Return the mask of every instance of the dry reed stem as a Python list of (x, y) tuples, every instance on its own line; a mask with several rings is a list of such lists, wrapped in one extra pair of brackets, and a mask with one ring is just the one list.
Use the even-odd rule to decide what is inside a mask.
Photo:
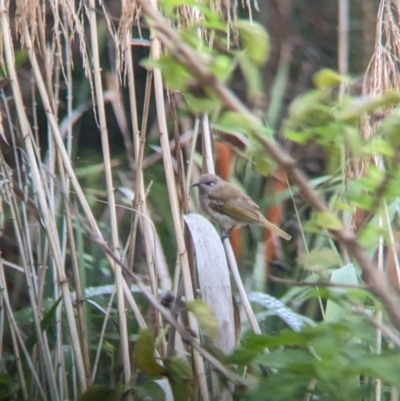
[(64, 186), (64, 192), (66, 195), (64, 198), (64, 217), (63, 222), (66, 232), (64, 244), (64, 263), (65, 261), (67, 243), (69, 243), (70, 254), (74, 285), (76, 296), (76, 305), (78, 317), (81, 342), (83, 358), (85, 370), (85, 374), (88, 386), (91, 386), (91, 376), (90, 357), (86, 322), (83, 304), (83, 297), (80, 279), (79, 265), (78, 260), (72, 220), (72, 214), (69, 202), (69, 192), (68, 183), (64, 171), (64, 167), (60, 158), (58, 159), (62, 185)]
[[(42, 77), (37, 63), (35, 54), (31, 51), (29, 53), (39, 91), (47, 114), (48, 121), (68, 175), (75, 190), (76, 194), (85, 214), (89, 220), (92, 228), (101, 235), (96, 222), (77, 179), (67, 154), (54, 117), (52, 113), (49, 101)], [(13, 73), (12, 78), (12, 85), (16, 104), (22, 105), (22, 101), (17, 83), (16, 76), (12, 59), (12, 52), (7, 50), (7, 46), (12, 42), (10, 40), (5, 47), (6, 61), (10, 63), (9, 72)], [(130, 306), (133, 311), (138, 322), (141, 327), (144, 325), (144, 320), (131, 294), (128, 286), (123, 281), (123, 286), (124, 292)], [(79, 380), (81, 384), (81, 389), (84, 390), (86, 386), (84, 378), (84, 371), (80, 352), (78, 358), (74, 359), (77, 364)], [(23, 132), (27, 133), (26, 121), (23, 110), (23, 106), (17, 108), (21, 117)], [(79, 347), (79, 342), (75, 334), (71, 340), (75, 352)], [(8, 24), (1, 23), (4, 31), (8, 34)], [(29, 36), (29, 32), (26, 32), (27, 42), (29, 45), (29, 50), (31, 50)], [(69, 311), (71, 309), (68, 305), (67, 316), (72, 315)], [(29, 135), (24, 134), (24, 137), (29, 139)], [(76, 326), (74, 331), (76, 332)]]
[[(78, 377), (82, 393), (86, 389), (86, 380), (80, 343), (74, 315), (74, 311), (72, 303), (67, 279), (62, 264), (60, 247), (58, 239), (57, 231), (52, 218), (48, 212), (46, 198), (38, 168), (36, 164), (36, 156), (33, 147), (25, 113), (22, 109), (18, 116), (21, 123), (22, 133), (24, 137), (32, 174), (33, 180), (38, 196), (39, 204), (46, 229), (47, 236), (56, 268), (64, 303), (71, 339), (72, 346), (77, 366)], [(53, 116), (47, 94), (32, 45), (28, 28), (25, 26), (24, 31), (24, 35), (32, 67), (42, 99), (47, 106), (46, 108), (47, 114)], [(13, 90), (17, 105), (20, 101), (23, 108), (21, 95), (16, 82)], [(53, 124), (57, 126), (55, 119)], [(14, 61), (10, 60), (11, 64)]]
[(186, 192), (189, 193), (189, 189), (191, 185), (192, 181), (192, 178), (193, 168), (195, 164), (194, 162), (194, 158), (196, 151), (197, 140), (199, 132), (200, 122), (201, 121), (197, 118), (196, 117), (195, 124), (193, 130), (193, 136), (190, 149), (188, 164), (186, 178)]
[[(26, 386), (25, 377), (22, 365), (20, 352), (16, 335), (15, 330), (10, 320), (10, 316), (6, 316), (8, 321), (11, 339), (16, 364), (22, 392), (24, 400), (29, 400), (28, 393)], [(3, 343), (5, 308), (5, 302), (4, 297), (8, 297), (8, 292), (5, 279), (3, 261), (1, 253), (0, 254), (0, 283), (1, 291), (0, 296), (1, 330), (0, 341), (1, 339), (0, 350), (1, 348), (0, 356), (3, 360), (4, 357), (3, 352)]]
[[(135, 155), (136, 165), (136, 177), (134, 197), (134, 209), (139, 209), (140, 213), (135, 214), (132, 230), (132, 246), (130, 258), (132, 259), (132, 267), (136, 240), (137, 221), (139, 217), (143, 233), (147, 268), (153, 295), (157, 297), (159, 286), (155, 261), (156, 257), (157, 247), (155, 241), (152, 241), (155, 235), (153, 232), (155, 226), (151, 224), (147, 207), (147, 196), (144, 188), (143, 165), (143, 161), (147, 132), (148, 117), (150, 108), (150, 104), (152, 83), (152, 72), (147, 72), (144, 105), (142, 117), (142, 125), (140, 134), (136, 126), (134, 129), (134, 139), (137, 151)], [(135, 82), (131, 80), (134, 76), (132, 53), (126, 56), (129, 70), (128, 75), (129, 82), (132, 83), (134, 95), (136, 95), (136, 91)], [(163, 331), (161, 315), (155, 310), (155, 320), (157, 324), (157, 335)], [(161, 349), (165, 349), (165, 342), (163, 338), (160, 343)], [(139, 119), (132, 119), (132, 124)]]
[[(74, 189), (79, 202), (86, 217), (89, 221), (91, 228), (96, 231), (98, 235), (102, 236), (92, 212), (88, 204), (85, 196), (72, 167), (70, 159), (66, 150), (56, 122), (54, 116), (51, 112), (47, 94), (44, 87), (44, 83), (39, 70), (34, 69), (39, 90), (47, 115), (48, 122), (51, 128), (56, 144), (64, 165), (67, 174)], [(142, 315), (125, 281), (123, 283), (123, 288), (125, 296), (131, 308), (140, 327), (145, 327), (145, 323)], [(37, 67), (37, 63), (34, 54), (31, 58)], [(111, 258), (109, 258), (109, 259), (111, 263)]]
[[(91, 384), (91, 372), (89, 346), (88, 339), (85, 315), (84, 311), (82, 289), (81, 285), (78, 260), (72, 220), (72, 215), (69, 203), (70, 181), (68, 176), (65, 176), (64, 168), (60, 155), (58, 155), (58, 162), (61, 178), (61, 182), (64, 187), (64, 192), (66, 195), (64, 198), (64, 207), (65, 211), (63, 223), (66, 234), (63, 238), (63, 244), (64, 264), (66, 255), (67, 245), (69, 243), (74, 284), (76, 296), (76, 305), (78, 317), (84, 365), (87, 384), (89, 387)], [(73, 84), (72, 76), (71, 51), (69, 43), (65, 40), (65, 76), (67, 88), (67, 125), (66, 146), (68, 157), (71, 157), (72, 149), (72, 130), (73, 94), (72, 86)], [(68, 37), (68, 26), (66, 23), (66, 13), (63, 9), (63, 18), (65, 26), (65, 39)]]
[[(198, 80), (200, 84), (209, 87), (220, 100), (226, 108), (240, 114), (250, 123), (257, 127), (262, 125), (261, 121), (254, 116), (236, 97), (225, 85), (218, 81), (216, 77), (207, 67), (203, 59), (180, 40), (178, 34), (169, 26), (167, 22), (152, 5), (144, 0), (138, 0), (144, 13), (150, 18), (153, 29), (160, 34), (159, 37), (174, 58), (191, 71)], [(387, 282), (386, 277), (382, 272), (377, 271), (358, 241), (354, 233), (344, 229), (330, 231), (334, 238), (347, 248), (348, 252), (358, 263), (363, 272), (370, 291), (376, 295), (382, 302), (393, 325), (400, 330), (400, 309), (395, 295)], [(267, 140), (255, 132), (257, 137), (270, 157), (281, 166), (290, 180), (299, 187), (302, 196), (315, 211), (331, 214), (331, 212), (317, 192), (312, 189), (303, 173), (298, 170), (295, 160), (276, 143), (272, 140)]]
[[(97, 33), (98, 35), (96, 11), (96, 4), (94, 0), (89, 0), (90, 9), (88, 12), (91, 37), (91, 46), (94, 71), (93, 72), (94, 76), (97, 107), (99, 119), (99, 126), (101, 137), (106, 183), (108, 203), (110, 218), (112, 245), (113, 252), (119, 256), (119, 240), (115, 201), (114, 192), (108, 134), (105, 109), (103, 97), (103, 93), (101, 71)], [(125, 308), (125, 303), (122, 284), (123, 282), (122, 272), (119, 265), (114, 265), (113, 269), (115, 273), (115, 280), (117, 295), (121, 343), (125, 385), (127, 389), (130, 384), (131, 374), (129, 342), (127, 328), (127, 318)]]
[[(42, 52), (42, 56), (47, 87), (50, 102), (52, 106), (55, 117), (57, 119), (58, 111), (59, 75), (59, 68), (56, 68), (54, 80), (54, 89), (52, 83), (53, 76), (50, 59), (51, 55), (46, 43), (45, 36), (45, 28), (41, 12), (37, 9), (38, 32), (38, 36)], [(56, 324), (56, 340), (54, 356), (55, 361), (54, 364), (56, 367), (55, 372), (58, 382), (57, 387), (60, 399), (68, 398), (68, 387), (66, 382), (65, 367), (65, 362), (63, 344), (62, 308), (59, 304), (55, 312)], [(48, 160), (47, 160), (49, 175), (55, 178), (56, 174), (56, 162), (59, 160), (53, 139), (49, 131), (48, 140)], [(56, 215), (55, 182), (51, 178), (48, 185), (44, 187), (48, 192), (47, 194), (51, 218), (56, 222), (55, 213)], [(58, 282), (57, 268), (54, 262), (52, 264), (53, 288), (53, 297), (55, 302), (59, 299), (61, 295)], [(65, 254), (62, 247), (65, 238), (64, 234), (59, 242), (61, 246), (60, 250), (61, 260), (61, 265), (65, 267)], [(48, 252), (47, 238), (45, 238), (45, 246)], [(60, 66), (56, 59), (55, 66)], [(63, 169), (59, 172), (63, 176)], [(58, 36), (57, 31), (54, 35)]]
[[(2, 298), (4, 302), (5, 308), (7, 315), (12, 336), (13, 344), (17, 339), (22, 351), (25, 358), (39, 392), (42, 397), (44, 401), (47, 401), (47, 398), (42, 386), (39, 378), (33, 363), (27, 350), (23, 339), (14, 316), (14, 314), (9, 301), (8, 293), (2, 264), (0, 261), (0, 286), (2, 289)], [(15, 358), (20, 364), (19, 355), (18, 348), (14, 348), (16, 352)], [(20, 367), (18, 367), (19, 374), (21, 379), (23, 380), (24, 377), (22, 371), (20, 371)], [(26, 382), (21, 380), (21, 387), (26, 388)], [(26, 389), (23, 391), (24, 397), (26, 393)]]
[(116, 290), (114, 284), (113, 290), (111, 294), (103, 324), (101, 331), (95, 359), (93, 366), (91, 381), (93, 382), (95, 382), (98, 364), (100, 359), (100, 355), (102, 350), (102, 346), (103, 344), (106, 331), (106, 328), (110, 314), (110, 313), (112, 306), (113, 300)]
[[(123, 39), (126, 43), (125, 52), (125, 60), (127, 68), (128, 82), (130, 98), (131, 119), (133, 130), (133, 137), (136, 168), (136, 179), (134, 196), (135, 196), (134, 204), (139, 210), (139, 217), (137, 212), (133, 223), (131, 234), (131, 240), (132, 246), (130, 259), (133, 264), (135, 242), (132, 240), (136, 238), (137, 223), (137, 219), (140, 218), (144, 241), (147, 266), (153, 294), (157, 297), (158, 291), (158, 285), (154, 262), (154, 254), (157, 250), (152, 245), (152, 227), (150, 222), (144, 185), (143, 170), (143, 162), (145, 141), (146, 141), (148, 117), (150, 105), (152, 74), (148, 73), (146, 80), (145, 98), (142, 119), (142, 124), (141, 131), (139, 131), (139, 120), (137, 112), (136, 93), (136, 87), (134, 75), (133, 59), (130, 41), (131, 36), (128, 32)], [(161, 332), (161, 316), (156, 312), (156, 319), (158, 326), (159, 332)], [(153, 248), (153, 255), (151, 250)]]
[[(186, 299), (189, 302), (194, 300), (193, 285), (185, 242), (182, 221), (176, 189), (175, 179), (169, 147), (169, 142), (165, 111), (163, 83), (160, 69), (154, 69), (154, 85), (159, 133), (162, 151), (169, 198), (178, 250), (179, 258), (182, 274)], [(195, 374), (198, 380), (201, 394), (204, 401), (208, 401), (209, 397), (203, 361), (201, 356), (193, 349), (193, 359), (195, 370)], [(151, 55), (156, 60), (160, 59), (161, 50), (161, 46), (159, 41), (151, 30), (152, 41), (151, 48)], [(197, 335), (199, 335), (199, 330), (197, 322), (193, 315), (188, 313), (189, 328)], [(156, 10), (157, 4), (155, 0), (151, 0), (147, 5)]]
[[(381, 95), (393, 90), (400, 90), (400, 70), (398, 62), (400, 58), (400, 5), (398, 1), (394, 0), (381, 0), (378, 11), (375, 38), (375, 46), (373, 54), (364, 77), (362, 88), (362, 95)], [(372, 115), (361, 118), (361, 127), (364, 139), (367, 139), (371, 137), (385, 116), (389, 115), (392, 111), (394, 107), (376, 110)], [(354, 165), (354, 176), (359, 177), (363, 176), (367, 167), (370, 162), (370, 158), (361, 160), (358, 164)]]
[[(139, 140), (136, 156), (136, 169), (137, 175), (135, 185), (135, 192), (134, 209), (140, 208), (141, 213), (140, 218), (145, 244), (145, 250), (147, 266), (152, 290), (155, 297), (158, 293), (158, 287), (157, 274), (151, 249), (156, 250), (151, 244), (153, 236), (148, 219), (149, 215), (148, 216), (147, 204), (144, 186), (143, 167), (143, 160), (147, 133), (148, 115), (149, 115), (152, 83), (152, 72), (147, 73), (146, 83), (144, 105), (141, 130), (138, 137), (135, 136), (136, 141)], [(134, 72), (132, 69), (132, 74), (134, 77)], [(127, 58), (133, 61), (131, 57)]]
[[(122, 45), (122, 55), (126, 64), (126, 71), (128, 78), (128, 83), (130, 99), (131, 120), (133, 131), (134, 152), (136, 165), (136, 175), (134, 209), (138, 208), (145, 246), (146, 261), (153, 294), (156, 296), (158, 291), (157, 275), (154, 263), (155, 258), (156, 248), (152, 246), (152, 227), (150, 223), (144, 186), (143, 167), (144, 148), (146, 139), (148, 118), (150, 103), (152, 74), (148, 73), (146, 79), (145, 97), (141, 131), (139, 131), (139, 120), (137, 111), (136, 90), (136, 86), (135, 82), (132, 51), (130, 41), (132, 36), (131, 29), (136, 4), (130, 0), (123, 2), (122, 16), (118, 30)], [(138, 214), (136, 214), (131, 229), (131, 246), (129, 259), (133, 265), (134, 253), (134, 249), (136, 242), (136, 232), (137, 228)], [(160, 328), (161, 322), (159, 314), (156, 312), (156, 320)]]
[[(189, 213), (188, 191), (186, 190), (185, 171), (182, 150), (182, 146), (180, 140), (179, 124), (177, 110), (177, 106), (174, 92), (168, 91), (171, 115), (173, 122), (173, 133), (175, 144), (175, 152), (177, 164), (178, 181), (182, 208), (182, 213), (185, 214)], [(185, 244), (187, 248), (188, 258), (191, 275), (193, 279), (192, 283), (194, 293), (196, 290), (196, 276), (194, 268), (194, 251), (190, 234), (184, 225)], [(179, 305), (184, 292), (183, 284), (180, 278), (181, 274), (180, 264), (178, 263), (175, 265), (177, 266), (175, 279), (177, 283), (175, 298), (175, 304), (172, 311), (176, 318), (179, 314)], [(172, 326), (169, 331), (168, 340), (167, 355), (172, 356), (176, 348), (176, 344), (181, 344), (181, 338), (176, 335), (176, 331)], [(177, 260), (179, 260), (179, 256), (177, 254)], [(184, 224), (183, 219), (182, 222)]]
[[(7, 186), (6, 189), (10, 203), (10, 207), (14, 229), (20, 251), (23, 266), (25, 270), (25, 275), (30, 303), (32, 307), (32, 311), (38, 346), (40, 350), (40, 357), (45, 371), (45, 375), (52, 397), (58, 401), (58, 394), (54, 382), (53, 372), (51, 363), (50, 352), (45, 341), (45, 336), (40, 327), (40, 310), (36, 301), (35, 287), (31, 273), (32, 260), (29, 260), (32, 254), (26, 247), (29, 247), (29, 241), (25, 237), (19, 217), (18, 208), (15, 198)], [(28, 127), (21, 95), (14, 66), (13, 54), (10, 39), (8, 36), (9, 32), (9, 27), (5, 12), (3, 8), (3, 3), (1, 0), (0, 5), (0, 23), (3, 32), (6, 62), (14, 95), (19, 121), (22, 132), (27, 133)], [(35, 156), (32, 144), (30, 142), (28, 157), (33, 155), (33, 163), (36, 163)], [(35, 175), (32, 180), (38, 179), (41, 185), (39, 173), (36, 164), (31, 168), (36, 167)], [(2, 171), (8, 182), (13, 182), (6, 169)], [(1, 155), (2, 162), (1, 167), (5, 166), (2, 152)]]

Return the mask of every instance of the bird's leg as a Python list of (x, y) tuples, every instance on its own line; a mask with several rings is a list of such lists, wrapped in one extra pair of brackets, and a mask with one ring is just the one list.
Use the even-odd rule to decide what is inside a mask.
[(232, 230), (236, 227), (234, 226), (233, 226), (228, 230), (227, 231), (224, 227), (222, 230), (221, 242), (223, 243), (225, 239), (230, 238), (231, 238), (231, 234)]

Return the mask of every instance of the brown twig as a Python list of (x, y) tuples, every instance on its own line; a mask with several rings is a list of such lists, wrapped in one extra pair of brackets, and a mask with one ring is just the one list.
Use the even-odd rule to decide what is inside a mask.
[(368, 286), (361, 284), (357, 285), (345, 284), (341, 284), (329, 282), (320, 281), (316, 283), (317, 282), (295, 281), (297, 280), (283, 279), (269, 274), (268, 279), (274, 282), (283, 284), (287, 286), (308, 287), (316, 287), (314, 286), (323, 287), (345, 288), (354, 289), (359, 289), (368, 290), (369, 288)]
[(353, 304), (353, 311), (355, 314), (363, 316), (367, 318), (376, 328), (380, 330), (382, 334), (387, 340), (387, 341), (392, 343), (398, 347), (400, 348), (400, 340), (397, 334), (396, 334), (387, 326), (380, 321), (375, 317), (370, 315), (366, 310), (362, 308), (358, 305)]

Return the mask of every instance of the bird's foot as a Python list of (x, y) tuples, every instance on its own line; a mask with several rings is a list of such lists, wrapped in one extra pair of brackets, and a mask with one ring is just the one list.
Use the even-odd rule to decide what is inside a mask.
[(229, 238), (230, 240), (231, 236), (231, 234), (232, 230), (236, 227), (234, 226), (228, 230), (223, 230), (221, 238), (221, 240), (222, 244), (225, 240), (225, 239)]
[(225, 240), (225, 239), (229, 238), (230, 240), (231, 236), (229, 233), (225, 232), (221, 237), (221, 240), (222, 244)]

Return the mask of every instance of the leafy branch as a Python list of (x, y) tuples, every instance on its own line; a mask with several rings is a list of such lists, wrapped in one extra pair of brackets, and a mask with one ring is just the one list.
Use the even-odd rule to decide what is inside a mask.
[[(316, 191), (311, 188), (306, 177), (296, 166), (296, 161), (272, 139), (267, 139), (262, 135), (265, 131), (265, 127), (259, 119), (251, 113), (248, 109), (218, 78), (209, 68), (205, 59), (197, 52), (183, 42), (176, 31), (171, 28), (167, 20), (148, 2), (144, 0), (138, 0), (144, 14), (148, 17), (153, 28), (157, 33), (158, 38), (166, 48), (171, 56), (191, 72), (193, 76), (197, 79), (199, 84), (212, 91), (227, 109), (237, 113), (242, 119), (272, 159), (281, 166), (290, 180), (299, 187), (301, 195), (315, 211), (322, 213), (327, 216), (332, 216), (332, 212), (321, 198)], [(368, 289), (382, 301), (393, 325), (400, 330), (400, 306), (393, 291), (388, 282), (384, 273), (375, 269), (371, 261), (357, 239), (356, 235), (352, 232), (343, 228), (341, 224), (329, 229), (335, 239), (339, 241), (347, 249), (349, 253), (357, 262), (362, 270)]]

